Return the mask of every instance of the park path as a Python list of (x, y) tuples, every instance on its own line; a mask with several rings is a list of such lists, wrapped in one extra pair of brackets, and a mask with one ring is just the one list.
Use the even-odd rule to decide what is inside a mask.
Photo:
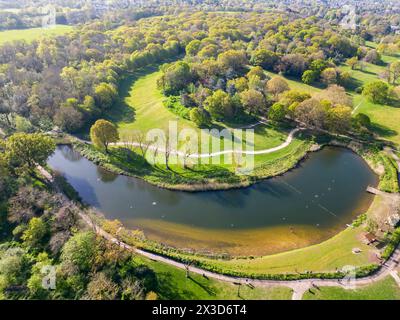
[(394, 270), (390, 272), (391, 275), (394, 279), (399, 287), (400, 287), (400, 278), (397, 271)]
[[(292, 280), (261, 280), (243, 277), (235, 277), (212, 272), (193, 266), (179, 262), (178, 261), (131, 246), (119, 240), (96, 224), (89, 215), (80, 210), (78, 212), (80, 217), (94, 232), (108, 241), (115, 244), (124, 249), (128, 250), (133, 253), (143, 256), (151, 260), (161, 262), (186, 271), (188, 273), (195, 273), (210, 278), (239, 285), (249, 285), (265, 287), (270, 287), (285, 286), (291, 288), (293, 291), (292, 299), (297, 300), (301, 299), (305, 291), (322, 286), (332, 286), (341, 287), (345, 289), (350, 289), (356, 286), (368, 285), (381, 280), (389, 275), (393, 277), (393, 273), (399, 265), (400, 255), (400, 248), (397, 248), (389, 259), (381, 265), (380, 269), (373, 274), (366, 277), (346, 280), (340, 279), (314, 279)], [(54, 184), (54, 180), (52, 176), (47, 170), (42, 167), (38, 166), (40, 173), (49, 181)], [(64, 195), (64, 205), (67, 206), (72, 202)], [(60, 189), (55, 185), (56, 189)]]
[[(195, 158), (205, 158), (218, 156), (226, 154), (230, 154), (234, 153), (236, 154), (257, 155), (266, 154), (278, 151), (287, 147), (291, 143), (293, 139), (295, 134), (300, 131), (306, 128), (296, 128), (291, 130), (286, 139), (283, 143), (276, 147), (260, 150), (248, 150), (232, 149), (226, 150), (210, 153), (203, 153), (201, 154), (195, 153), (188, 155), (181, 151), (176, 150), (167, 150), (161, 147), (151, 145), (146, 149), (162, 153), (166, 153), (168, 151), (170, 155), (177, 155), (182, 157)], [(145, 145), (138, 142), (117, 142), (110, 145), (119, 146), (126, 146), (127, 145), (136, 147), (140, 147)], [(252, 128), (264, 122), (258, 122), (258, 123), (251, 125)]]
[(357, 110), (361, 105), (364, 101), (363, 97), (362, 99), (357, 106), (353, 109), (351, 113), (352, 115), (356, 113)]

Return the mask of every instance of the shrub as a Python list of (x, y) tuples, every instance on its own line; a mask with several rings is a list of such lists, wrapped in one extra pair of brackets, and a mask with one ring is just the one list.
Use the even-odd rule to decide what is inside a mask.
[(190, 119), (190, 114), (189, 116), (190, 108), (187, 108), (181, 104), (179, 96), (170, 96), (163, 102), (164, 106), (174, 113), (175, 114), (185, 119)]

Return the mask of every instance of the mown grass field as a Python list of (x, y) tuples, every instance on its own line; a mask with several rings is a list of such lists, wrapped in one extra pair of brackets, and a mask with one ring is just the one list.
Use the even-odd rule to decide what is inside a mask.
[(353, 290), (347, 290), (342, 288), (336, 287), (321, 287), (318, 289), (313, 288), (310, 293), (308, 290), (303, 296), (303, 300), (400, 300), (400, 288), (393, 278), (389, 275), (388, 277), (380, 281), (373, 284), (367, 286), (359, 287)]
[[(153, 129), (158, 129), (167, 130), (169, 121), (176, 121), (178, 124), (178, 129), (190, 129), (195, 130), (199, 135), (200, 131), (193, 122), (182, 118), (174, 114), (163, 105), (163, 102), (166, 97), (157, 89), (157, 80), (161, 74), (157, 67), (150, 67), (145, 69), (140, 73), (126, 79), (121, 83), (120, 90), (120, 95), (122, 102), (116, 106), (114, 111), (110, 118), (117, 123), (121, 137), (125, 137), (135, 130), (139, 130), (145, 133)], [(285, 141), (288, 133), (288, 129), (278, 129), (265, 125), (261, 125), (255, 128), (254, 144), (256, 150), (271, 148), (279, 145)], [(228, 128), (219, 122), (216, 127), (220, 129)]]
[(45, 37), (49, 36), (60, 35), (73, 30), (73, 26), (61, 25), (57, 25), (49, 28), (33, 28), (27, 29), (9, 30), (0, 32), (0, 45), (5, 44), (3, 43), (19, 40), (25, 40), (29, 42), (37, 39), (44, 36)]
[(159, 295), (159, 299), (178, 300), (184, 299), (193, 300), (199, 299), (204, 300), (213, 300), (217, 299), (226, 300), (290, 300), (292, 296), (292, 289), (285, 287), (279, 287), (267, 288), (259, 287), (251, 288), (243, 284), (240, 288), (238, 297), (238, 288), (236, 285), (212, 279), (208, 279), (200, 275), (191, 273), (189, 278), (186, 278), (185, 271), (165, 264), (160, 262), (156, 262), (143, 258), (136, 258), (155, 272), (157, 277), (157, 284)]
[[(382, 55), (383, 65), (376, 65), (369, 63), (365, 63), (365, 68), (362, 70), (352, 70), (348, 65), (343, 65), (339, 68), (344, 71), (348, 71), (352, 77), (352, 85), (348, 92), (353, 97), (354, 113), (352, 114), (364, 113), (370, 117), (373, 125), (372, 128), (375, 133), (382, 138), (393, 142), (400, 145), (400, 106), (380, 105), (369, 101), (363, 96), (355, 92), (356, 87), (361, 87), (371, 82), (381, 80), (380, 76), (387, 68), (388, 64), (400, 59), (400, 56), (394, 56)], [(367, 45), (373, 48), (377, 47), (375, 43), (368, 42)]]
[[(225, 273), (238, 272), (249, 275), (274, 274), (290, 274), (303, 273), (307, 271), (316, 272), (333, 272), (347, 265), (360, 266), (366, 266), (371, 264), (372, 248), (361, 242), (362, 228), (349, 228), (322, 243), (304, 248), (276, 254), (253, 258), (224, 260), (214, 260), (206, 258), (194, 257), (193, 259), (201, 262), (205, 266), (214, 266), (220, 271)], [(359, 254), (353, 254), (351, 250), (355, 248), (359, 248), (363, 251)]]

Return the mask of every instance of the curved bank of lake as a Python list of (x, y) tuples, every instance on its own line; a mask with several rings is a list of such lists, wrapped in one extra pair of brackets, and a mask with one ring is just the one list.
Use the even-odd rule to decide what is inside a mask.
[(82, 157), (69, 146), (59, 146), (56, 152), (49, 160), (49, 166), (63, 174), (85, 202), (99, 209), (109, 219), (119, 219), (127, 228), (137, 228), (143, 230), (148, 238), (179, 248), (190, 248), (203, 251), (224, 252), (234, 255), (264, 255), (306, 246), (323, 241), (342, 230), (358, 215), (366, 211), (374, 197), (365, 191), (368, 185), (376, 185), (378, 179), (362, 158), (353, 152), (343, 148), (327, 147), (318, 152), (312, 153), (295, 169), (281, 176), (269, 179), (247, 188), (222, 191), (213, 191), (192, 193), (162, 189), (151, 185), (140, 179), (112, 174)]

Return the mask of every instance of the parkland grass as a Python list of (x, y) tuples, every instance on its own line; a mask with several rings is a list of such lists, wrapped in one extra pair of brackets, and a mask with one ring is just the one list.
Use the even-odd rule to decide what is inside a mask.
[(353, 290), (348, 290), (338, 287), (325, 287), (313, 288), (305, 293), (303, 297), (304, 300), (400, 300), (400, 288), (393, 278), (389, 276), (384, 279), (380, 281), (367, 286), (359, 287)]
[(52, 36), (61, 35), (68, 32), (73, 30), (73, 26), (63, 25), (55, 25), (57, 26), (46, 28), (34, 28), (24, 29), (12, 30), (0, 31), (0, 45), (5, 44), (3, 43), (10, 42), (20, 40), (24, 40), (28, 42), (39, 39), (41, 37), (45, 37)]
[(243, 284), (239, 289), (237, 285), (205, 277), (191, 272), (187, 278), (185, 271), (168, 265), (161, 262), (152, 261), (145, 258), (137, 257), (137, 262), (145, 265), (155, 272), (157, 280), (156, 282), (157, 290), (160, 294), (159, 298), (165, 300), (179, 300), (183, 299), (200, 300), (209, 300), (213, 299), (230, 300), (290, 300), (292, 295), (292, 290), (286, 287), (280, 286), (270, 288), (258, 287), (250, 287)]

